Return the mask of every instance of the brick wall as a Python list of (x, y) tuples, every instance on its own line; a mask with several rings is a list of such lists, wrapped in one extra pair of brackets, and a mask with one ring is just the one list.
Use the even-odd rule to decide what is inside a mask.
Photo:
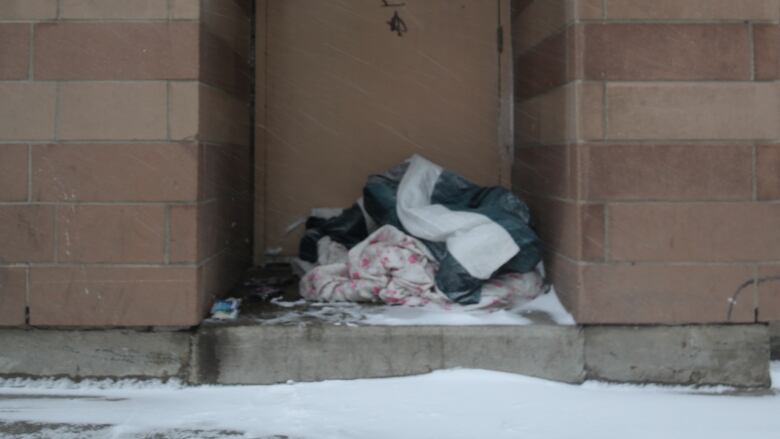
[(251, 30), (251, 1), (210, 0), (0, 0), (0, 325), (79, 326), (191, 325), (198, 322), (213, 296), (228, 287), (248, 261), (251, 208), (250, 127), (248, 62)]
[(780, 320), (780, 283), (760, 280), (780, 273), (780, 62), (780, 3), (776, 0), (527, 0), (514, 2), (513, 21), (516, 85), (516, 159), (514, 167), (514, 188), (525, 196), (540, 219), (540, 231), (548, 246), (548, 263), (560, 294), (581, 323), (661, 323), (720, 322), (726, 320), (730, 297), (747, 282), (733, 308), (732, 321)]

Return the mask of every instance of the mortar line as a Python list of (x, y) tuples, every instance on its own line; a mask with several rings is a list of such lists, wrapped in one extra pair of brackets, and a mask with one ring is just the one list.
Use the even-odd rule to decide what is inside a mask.
[[(753, 202), (752, 195), (739, 198), (689, 198), (685, 199), (665, 198), (602, 198), (594, 197), (587, 200), (581, 200), (559, 196), (549, 195), (542, 195), (520, 190), (518, 192), (521, 197), (541, 198), (542, 199), (568, 203), (583, 204), (603, 204), (607, 203), (628, 205), (649, 204), (711, 204), (715, 203), (724, 204), (743, 204)], [(780, 204), (780, 200), (766, 200), (761, 202), (763, 204), (773, 205)], [(8, 202), (9, 205), (15, 202)]]
[(27, 162), (28, 160), (27, 167), (28, 176), (27, 181), (27, 202), (30, 203), (32, 202), (32, 145), (28, 143), (27, 145), (28, 153)]
[(117, 263), (95, 262), (82, 263), (78, 262), (65, 262), (61, 263), (51, 262), (42, 262), (40, 263), (27, 263), (5, 264), (0, 264), (0, 268), (22, 268), (26, 267), (35, 268), (140, 268), (195, 268), (199, 267), (199, 263), (187, 262), (177, 262), (169, 264), (157, 263)]
[(758, 265), (754, 263), (753, 270), (753, 297), (754, 319), (755, 323), (759, 322), (760, 305), (759, 286), (759, 272)]
[(166, 81), (166, 140), (170, 142), (171, 140), (171, 86), (170, 81)]
[(170, 255), (171, 239), (171, 205), (166, 204), (164, 208), (164, 244), (163, 242), (164, 250), (164, 262), (166, 265), (170, 264), (171, 259)]
[(756, 67), (755, 65), (756, 61), (755, 54), (754, 31), (754, 27), (752, 22), (748, 22), (748, 44), (750, 68), (750, 76), (752, 81), (756, 81)]
[[(49, 18), (7, 19), (0, 18), (0, 24), (31, 24), (29, 23), (44, 24), (69, 23), (76, 24), (87, 24), (104, 23), (108, 24), (117, 23), (144, 24), (150, 23), (157, 24), (165, 23), (169, 20), (165, 17), (149, 18), (73, 18), (60, 18), (53, 17)], [(197, 22), (198, 18), (179, 18), (172, 20), (178, 22)]]
[(751, 85), (755, 86), (780, 84), (780, 80), (768, 80), (754, 81), (749, 79), (732, 81), (728, 80), (681, 80), (677, 79), (663, 80), (634, 81), (620, 80), (601, 81), (596, 79), (589, 79), (576, 79), (544, 90), (533, 95), (524, 97), (518, 101), (520, 105), (525, 103), (544, 98), (564, 90), (568, 87), (591, 83), (608, 83), (612, 84), (636, 87), (659, 86), (679, 86), (698, 87), (707, 85), (710, 86), (716, 85), (720, 87), (746, 86)]
[[(53, 214), (53, 226), (54, 232), (53, 243), (54, 251), (53, 260), (55, 264), (59, 264), (59, 220), (58, 222), (59, 214), (59, 205), (55, 204), (53, 206), (54, 213)], [(35, 203), (31, 205), (36, 205)]]
[(607, 20), (608, 18), (608, 0), (601, 0), (602, 6), (602, 20)]
[(558, 251), (551, 249), (550, 253), (570, 263), (586, 266), (602, 266), (625, 267), (690, 267), (692, 266), (718, 268), (719, 267), (735, 267), (750, 268), (759, 264), (762, 266), (775, 266), (780, 265), (780, 260), (762, 261), (758, 262), (754, 260), (720, 261), (668, 261), (646, 260), (612, 260), (605, 262), (586, 260), (577, 260)]
[(196, 83), (198, 80), (190, 79), (167, 80), (163, 79), (97, 79), (93, 80), (83, 79), (40, 79), (32, 81), (28, 79), (22, 80), (2, 79), (0, 83), (26, 83), (33, 82), (41, 84), (66, 83), (105, 84), (144, 84), (153, 83), (164, 84), (167, 82), (189, 82)]
[(757, 172), (757, 145), (754, 143), (752, 146), (752, 164), (751, 162), (752, 168), (752, 201), (758, 201), (758, 190), (757, 179), (758, 181)]
[[(232, 97), (237, 97), (243, 100), (247, 95), (214, 85), (207, 82), (200, 82), (196, 79), (93, 79), (40, 79), (33, 82), (42, 84), (49, 83), (77, 83), (136, 84), (157, 83), (161, 84), (170, 83), (196, 83), (200, 86), (221, 92)], [(690, 86), (707, 85), (729, 85), (780, 84), (780, 79), (754, 80), (749, 79), (731, 80), (701, 79), (688, 80), (678, 79), (658, 79), (637, 81), (620, 79), (607, 81), (614, 84), (636, 86), (659, 85), (686, 85)], [(554, 91), (574, 84), (591, 83), (600, 83), (604, 81), (597, 78), (578, 78), (555, 86), (533, 95), (523, 97), (520, 102), (529, 101)], [(32, 81), (28, 79), (0, 79), (0, 83), (28, 83)]]
[(34, 78), (34, 64), (35, 42), (35, 23), (30, 23), (30, 39), (29, 44), (28, 75), (28, 80), (33, 82)]
[(609, 214), (610, 204), (605, 202), (604, 207), (604, 258), (605, 262), (611, 262), (610, 242), (609, 235)]
[[(761, 145), (774, 145), (780, 143), (780, 138), (774, 139), (762, 139), (740, 138), (731, 139), (713, 138), (696, 138), (666, 139), (656, 138), (630, 139), (582, 139), (567, 141), (563, 139), (543, 140), (526, 140), (521, 142), (523, 148), (541, 148), (549, 146), (562, 146), (566, 144), (576, 145), (587, 144), (594, 147), (601, 147), (626, 144), (635, 145), (648, 145), (667, 144), (680, 145), (688, 144), (697, 145), (729, 146), (734, 145), (740, 146)], [(60, 144), (120, 145), (133, 144), (145, 145), (152, 144), (177, 145), (191, 145), (198, 144), (225, 147), (236, 147), (245, 148), (251, 145), (219, 143), (205, 141), (174, 139), (170, 141), (159, 139), (129, 140), (102, 139), (76, 140), (63, 139), (56, 142)], [(0, 140), (0, 144), (14, 144), (47, 145), (51, 144), (56, 140), (52, 138), (48, 140)]]
[(180, 201), (174, 200), (146, 201), (117, 200), (113, 201), (88, 201), (70, 200), (48, 201), (0, 201), (0, 206), (21, 206), (25, 205), (38, 206), (134, 206), (159, 206), (163, 205), (182, 206), (197, 206), (213, 204), (219, 200), (216, 196), (205, 200), (184, 200)]
[[(647, 145), (652, 146), (660, 144), (665, 145), (694, 145), (720, 147), (726, 146), (747, 147), (754, 143), (759, 144), (763, 141), (757, 141), (754, 139), (735, 139), (731, 140), (715, 139), (619, 139), (593, 139), (591, 140), (586, 140), (576, 143), (583, 143), (595, 147), (603, 147), (628, 144), (635, 146)], [(539, 143), (524, 147), (545, 147), (556, 144), (548, 143), (542, 144)], [(764, 144), (775, 144), (780, 143), (780, 140), (764, 140)]]
[(636, 25), (640, 24), (657, 25), (686, 25), (690, 24), (697, 25), (743, 25), (748, 21), (760, 24), (778, 24), (778, 20), (762, 18), (723, 18), (719, 19), (715, 18), (704, 19), (682, 18), (651, 19), (643, 18), (617, 18), (613, 19), (605, 18), (584, 18), (579, 21), (588, 24), (592, 24), (602, 22), (606, 20), (609, 24), (632, 24)]
[(607, 81), (604, 80), (602, 90), (603, 95), (602, 98), (602, 114), (603, 118), (602, 125), (603, 133), (602, 137), (605, 141), (608, 137), (609, 121), (609, 106)]
[(54, 141), (59, 143), (60, 137), (60, 117), (61, 95), (61, 86), (60, 82), (55, 82), (55, 105), (54, 135)]
[[(1, 140), (0, 144), (16, 144), (25, 143), (33, 145), (47, 145), (55, 142), (59, 144), (75, 144), (79, 145), (84, 144), (97, 145), (101, 144), (112, 145), (139, 144), (140, 145), (159, 144), (174, 145), (193, 145), (199, 143), (196, 139), (184, 140), (176, 140), (158, 139), (136, 140), (102, 140), (98, 139), (86, 140), (60, 140), (53, 138), (48, 140), (34, 140), (30, 141), (8, 140)], [(246, 145), (218, 144), (219, 145), (229, 146), (246, 147)]]
[[(571, 263), (590, 266), (640, 267), (661, 267), (665, 266), (682, 267), (694, 266), (715, 268), (724, 267), (735, 267), (750, 268), (754, 266), (776, 268), (780, 265), (780, 260), (757, 261), (753, 260), (747, 261), (742, 260), (736, 261), (667, 261), (619, 260), (604, 261), (578, 260), (559, 252), (550, 249), (550, 253)], [(23, 268), (27, 267), (36, 268), (88, 268), (92, 267), (105, 268), (194, 268), (199, 267), (228, 251), (230, 247), (226, 247), (213, 255), (206, 258), (199, 262), (173, 262), (167, 265), (161, 262), (133, 263), (87, 262), (36, 262), (0, 263), (0, 268)]]
[(28, 265), (26, 269), (26, 280), (25, 303), (25, 324), (29, 326), (30, 316), (30, 297), (31, 275), (31, 266)]
[[(672, 144), (679, 144), (728, 145), (741, 144), (744, 146), (748, 146), (754, 143), (761, 144), (775, 144), (780, 143), (780, 139), (764, 138), (765, 139), (745, 138), (725, 139), (721, 138), (680, 138), (676, 139), (662, 138), (609, 138), (605, 139), (584, 139), (574, 142), (566, 142), (565, 139), (537, 139), (532, 142), (541, 147), (549, 145), (560, 145), (565, 143), (603, 145), (617, 145), (630, 143), (636, 145), (646, 144), (650, 145), (655, 144), (665, 145)], [(530, 140), (524, 143), (532, 143)]]

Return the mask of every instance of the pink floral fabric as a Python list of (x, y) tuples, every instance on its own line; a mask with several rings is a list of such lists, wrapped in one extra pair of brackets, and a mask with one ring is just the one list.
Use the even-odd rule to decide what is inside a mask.
[(377, 230), (366, 239), (348, 252), (346, 261), (315, 267), (304, 276), (301, 282), (301, 294), (305, 299), (319, 301), (345, 301), (382, 302), (390, 304), (422, 305), (433, 302), (447, 302), (447, 297), (435, 289), (434, 277), (437, 267), (436, 261), (422, 242), (401, 232), (397, 228), (387, 225)]
[[(435, 286), (435, 275), (438, 265), (435, 259), (423, 243), (392, 226), (386, 225), (376, 231), (346, 254), (345, 260), (315, 267), (302, 278), (300, 288), (301, 295), (307, 300), (318, 301), (381, 302), (393, 305), (409, 305), (416, 306), (434, 303), (449, 306), (453, 303)], [(468, 307), (486, 308), (511, 306), (519, 300), (530, 300), (543, 292), (541, 276), (534, 272), (523, 274), (510, 273), (490, 280), (483, 286), (480, 304)]]

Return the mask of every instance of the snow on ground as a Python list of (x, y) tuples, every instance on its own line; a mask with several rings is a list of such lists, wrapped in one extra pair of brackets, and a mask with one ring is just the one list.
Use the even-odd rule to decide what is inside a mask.
[[(132, 437), (231, 438), (287, 437), (320, 439), (381, 438), (562, 438), (637, 439), (646, 438), (725, 439), (780, 438), (780, 396), (773, 393), (735, 395), (723, 388), (696, 389), (681, 387), (635, 386), (588, 383), (580, 387), (504, 373), (474, 370), (448, 370), (415, 377), (260, 386), (184, 387), (177, 385), (108, 386), (92, 382), (80, 386), (53, 380), (48, 388), (22, 381), (0, 381), (0, 438), (9, 424), (20, 431), (26, 428), (24, 422), (53, 425), (58, 436), (34, 436), (40, 433), (21, 433), (17, 438), (61, 437), (120, 438)], [(772, 365), (775, 384), (780, 380), (780, 362)], [(59, 424), (82, 426), (75, 431)]]
[(433, 325), (456, 326), (487, 325), (525, 325), (537, 323), (547, 323), (563, 325), (574, 325), (575, 321), (562, 305), (554, 289), (548, 293), (540, 296), (533, 300), (510, 309), (500, 310), (476, 310), (455, 306), (445, 309), (438, 305), (431, 305), (415, 307), (401, 306), (364, 306), (354, 303), (319, 303), (273, 301), (274, 304), (283, 308), (292, 308), (307, 304), (306, 309), (287, 312), (271, 319), (265, 319), (260, 323), (269, 325), (290, 324), (309, 318), (336, 324), (359, 325), (410, 326)]

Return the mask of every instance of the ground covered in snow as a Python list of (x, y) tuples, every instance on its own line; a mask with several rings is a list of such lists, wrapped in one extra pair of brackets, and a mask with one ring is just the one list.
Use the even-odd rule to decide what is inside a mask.
[(680, 438), (691, 439), (780, 438), (780, 362), (773, 364), (774, 390), (755, 392), (738, 392), (724, 387), (703, 389), (614, 385), (590, 382), (580, 387), (503, 373), (472, 370), (446, 370), (416, 377), (312, 383), (293, 383), (271, 386), (217, 387), (184, 387), (173, 383), (91, 382), (0, 380), (0, 437), (20, 439), (57, 438), (150, 438), (207, 439), (244, 438), (380, 439), (385, 438), (596, 438), (601, 439)]
[(575, 321), (562, 305), (554, 289), (528, 302), (519, 303), (506, 309), (470, 309), (454, 305), (446, 308), (435, 304), (412, 307), (408, 306), (370, 305), (358, 303), (340, 302), (328, 303), (308, 302), (302, 299), (292, 301), (279, 298), (270, 301), (271, 307), (264, 306), (259, 310), (242, 311), (237, 323), (271, 325), (295, 325), (310, 322), (315, 322), (339, 325), (421, 326), (432, 325), (459, 326), (484, 325), (519, 325), (542, 324), (574, 325)]

